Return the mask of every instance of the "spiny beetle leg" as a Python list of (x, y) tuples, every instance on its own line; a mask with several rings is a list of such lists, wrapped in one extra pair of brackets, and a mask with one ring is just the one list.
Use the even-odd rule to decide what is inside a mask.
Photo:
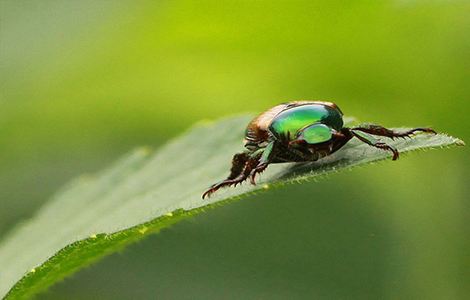
[(361, 126), (352, 128), (351, 130), (355, 130), (379, 136), (382, 136), (392, 138), (403, 138), (408, 137), (413, 134), (417, 132), (422, 132), (427, 133), (438, 134), (431, 128), (415, 128), (407, 131), (401, 132), (397, 132), (379, 125), (373, 124), (367, 124)]
[(370, 136), (367, 136), (358, 132), (354, 129), (349, 130), (352, 134), (354, 136), (363, 142), (373, 147), (375, 147), (384, 150), (391, 151), (393, 154), (392, 160), (396, 160), (399, 158), (399, 154), (398, 150), (394, 147), (383, 142), (377, 140)]
[(256, 185), (256, 183), (255, 179), (256, 175), (261, 173), (267, 168), (268, 164), (269, 163), (260, 163), (257, 167), (252, 170), (250, 176), (250, 180), (251, 184)]
[(250, 157), (249, 153), (245, 152), (241, 152), (243, 153), (236, 153), (232, 159), (232, 166), (230, 172), (230, 174), (227, 179), (233, 179), (238, 177), (243, 171), (247, 162), (250, 158)]
[(250, 175), (250, 180), (251, 184), (256, 185), (255, 179), (256, 175), (261, 173), (265, 170), (276, 154), (277, 152), (278, 146), (276, 143), (276, 141), (272, 141), (266, 146), (262, 152), (261, 156), (257, 165), (251, 172)]
[[(249, 158), (245, 162), (244, 166), (236, 177), (232, 179), (232, 176), (240, 170), (239, 165), (237, 165), (241, 162), (237, 160), (236, 172), (231, 172), (230, 176), (227, 179), (213, 185), (202, 195), (203, 200), (204, 199), (212, 194), (221, 188), (226, 186), (230, 186), (239, 184), (246, 180), (251, 173), (254, 168), (258, 165), (259, 161), (257, 157), (249, 157), (250, 154), (246, 154)], [(234, 170), (234, 164), (231, 169)], [(234, 162), (236, 161), (235, 156), (234, 157)]]

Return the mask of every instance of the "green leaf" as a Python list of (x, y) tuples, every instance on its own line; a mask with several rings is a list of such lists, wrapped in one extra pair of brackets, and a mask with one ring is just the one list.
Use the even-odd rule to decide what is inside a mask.
[[(126, 156), (109, 169), (95, 176), (82, 176), (67, 186), (52, 199), (30, 220), (19, 226), (0, 243), (0, 295), (10, 299), (27, 298), (45, 290), (56, 282), (97, 260), (180, 220), (233, 200), (243, 198), (248, 194), (289, 183), (307, 181), (325, 174), (384, 159), (390, 159), (390, 154), (353, 140), (335, 154), (316, 162), (305, 164), (272, 164), (262, 176), (257, 186), (246, 184), (238, 187), (221, 190), (210, 199), (202, 200), (200, 196), (209, 185), (227, 176), (232, 155), (242, 149), (242, 135), (250, 116), (228, 118), (214, 123), (201, 123), (153, 154), (148, 149), (139, 149)], [(461, 140), (442, 134), (437, 135), (421, 134), (409, 139), (389, 141), (402, 152), (464, 144)]]

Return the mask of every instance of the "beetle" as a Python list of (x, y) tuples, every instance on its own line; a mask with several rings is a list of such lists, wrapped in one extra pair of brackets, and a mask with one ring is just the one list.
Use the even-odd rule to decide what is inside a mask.
[(436, 134), (432, 128), (415, 128), (401, 133), (372, 123), (350, 128), (343, 126), (343, 113), (337, 105), (331, 102), (317, 101), (294, 101), (275, 106), (260, 114), (249, 123), (246, 129), (244, 144), (246, 150), (233, 156), (230, 174), (226, 179), (212, 185), (203, 193), (202, 198), (208, 197), (221, 188), (227, 186), (235, 186), (249, 178), (254, 185), (256, 175), (264, 171), (270, 164), (292, 162), (309, 162), (318, 160), (339, 150), (354, 137), (370, 146), (392, 152), (392, 161), (399, 158), (399, 151), (394, 147), (374, 138), (370, 135), (380, 136), (394, 139), (408, 137), (416, 132), (422, 132)]

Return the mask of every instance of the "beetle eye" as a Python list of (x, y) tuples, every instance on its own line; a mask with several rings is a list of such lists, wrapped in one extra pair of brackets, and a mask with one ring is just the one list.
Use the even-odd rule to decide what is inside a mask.
[(304, 140), (309, 144), (314, 144), (321, 143), (329, 141), (332, 137), (332, 133), (330, 128), (326, 125), (322, 124), (314, 124), (304, 128), (298, 135), (298, 139)]

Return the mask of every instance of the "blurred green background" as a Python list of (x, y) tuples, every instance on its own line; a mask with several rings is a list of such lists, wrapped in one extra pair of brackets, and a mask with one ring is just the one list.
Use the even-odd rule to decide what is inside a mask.
[[(388, 126), (430, 126), (470, 142), (470, 2), (454, 0), (280, 1), (1, 1), (0, 13), (0, 239), (17, 223), (29, 217), (63, 184), (80, 174), (98, 171), (137, 145), (159, 146), (195, 122), (241, 112), (258, 112), (280, 102), (297, 99), (322, 99), (336, 102), (346, 114)], [(144, 299), (285, 299), (289, 298), (352, 299), (468, 299), (470, 295), (470, 221), (470, 159), (468, 147), (407, 155), (397, 163), (388, 162), (330, 176), (327, 180), (275, 190), (209, 212), (182, 223), (106, 259), (59, 284), (39, 298), (48, 299)]]

